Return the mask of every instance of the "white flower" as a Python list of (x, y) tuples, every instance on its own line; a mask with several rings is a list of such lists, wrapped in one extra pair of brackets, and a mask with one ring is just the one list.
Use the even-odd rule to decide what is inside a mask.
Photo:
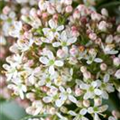
[(114, 54), (117, 54), (119, 52), (116, 50), (114, 50), (114, 45), (113, 44), (109, 44), (105, 46), (106, 45), (101, 44), (101, 48), (102, 48), (105, 54), (112, 54), (110, 55)]
[(63, 25), (59, 26), (57, 25), (56, 21), (55, 21), (52, 19), (50, 19), (48, 23), (50, 28), (43, 28), (43, 32), (45, 37), (41, 37), (41, 40), (44, 42), (51, 43), (52, 42), (54, 38), (58, 38), (59, 34), (59, 31), (61, 31), (65, 28), (64, 27)]
[(26, 110), (27, 113), (30, 114), (35, 115), (33, 116), (37, 115), (42, 112), (43, 108), (43, 105), (41, 101), (34, 101), (32, 104), (32, 106), (29, 106)]
[(80, 84), (80, 88), (86, 91), (85, 92), (85, 93), (83, 98), (86, 100), (90, 98), (92, 99), (93, 98), (97, 95), (98, 96), (99, 96), (103, 93), (102, 92), (98, 87), (101, 85), (101, 81), (99, 80), (95, 80), (97, 81), (93, 81), (91, 84), (91, 85), (83, 83)]
[(94, 120), (101, 120), (98, 115), (99, 114), (100, 114), (108, 109), (108, 105), (102, 105), (104, 106), (96, 107), (97, 106), (93, 107), (89, 107), (88, 109), (88, 113), (93, 114), (94, 114)]
[(13, 84), (9, 84), (8, 87), (10, 89), (14, 91), (14, 94), (19, 95), (20, 95), (20, 98), (23, 99), (24, 99), (24, 94), (27, 90), (26, 86), (22, 84), (16, 84), (18, 85)]
[(70, 32), (69, 34), (67, 30), (64, 30), (61, 34), (59, 38), (58, 37), (59, 41), (57, 42), (55, 42), (53, 43), (53, 47), (57, 47), (62, 46), (63, 47), (70, 46), (71, 45), (77, 41), (77, 38), (76, 37), (72, 37), (70, 34)]
[(64, 64), (62, 60), (55, 60), (55, 58), (52, 52), (50, 51), (46, 51), (46, 56), (39, 57), (41, 58), (39, 59), (41, 63), (42, 63), (47, 66), (49, 66), (49, 72), (52, 76), (55, 72), (54, 66), (55, 68), (55, 66), (60, 67), (62, 67)]
[(20, 38), (21, 36), (22, 24), (22, 22), (20, 21), (14, 21), (13, 26), (14, 24), (14, 28), (10, 30), (9, 34), (14, 37)]
[(84, 108), (80, 110), (79, 113), (80, 114), (73, 112), (75, 111), (70, 110), (69, 112), (68, 110), (68, 114), (71, 114), (69, 115), (74, 116), (73, 120), (90, 120), (86, 117), (85, 116), (86, 112), (87, 114), (87, 110), (88, 109)]
[[(109, 96), (108, 96), (108, 93), (114, 92), (114, 88), (113, 85), (111, 83), (109, 83), (110, 75), (106, 73), (104, 76), (103, 80), (104, 82), (102, 82), (101, 87), (100, 86), (102, 93), (101, 95), (102, 98), (104, 98), (104, 99), (108, 99)], [(107, 93), (107, 92), (109, 92)]]
[(69, 100), (74, 103), (77, 103), (77, 99), (72, 95), (72, 90), (69, 88), (68, 88), (65, 90), (61, 85), (59, 88), (60, 92), (60, 96), (59, 94), (60, 99), (56, 100), (56, 105), (57, 107), (61, 107), (67, 99), (68, 100)]

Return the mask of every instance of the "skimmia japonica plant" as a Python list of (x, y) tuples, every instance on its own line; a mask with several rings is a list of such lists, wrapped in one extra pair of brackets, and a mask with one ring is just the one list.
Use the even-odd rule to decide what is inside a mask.
[(27, 113), (34, 116), (45, 115), (45, 117), (38, 119), (32, 119), (35, 120), (101, 120), (105, 119), (110, 120), (118, 120), (120, 117), (119, 111), (113, 109), (109, 110), (110, 106), (103, 101), (107, 101), (112, 98), (110, 98), (110, 94), (116, 91), (120, 92), (120, 53), (119, 55), (120, 47), (120, 25), (116, 25), (114, 20), (110, 18), (108, 13), (106, 9), (102, 9), (100, 14), (88, 8), (82, 4), (75, 6), (72, 0), (63, 0), (57, 1), (53, 0), (49, 1), (45, 0), (40, 0), (38, 3), (38, 8), (31, 8), (28, 14), (22, 15), (20, 21), (14, 21), (14, 25), (9, 32), (10, 36), (17, 38), (17, 41), (10, 47), (10, 51), (14, 53), (6, 59), (8, 64), (4, 64), (3, 66), (5, 70), (8, 83), (8, 88), (12, 90), (14, 94), (21, 97), (21, 99), (28, 99), (30, 104), (26, 109)]

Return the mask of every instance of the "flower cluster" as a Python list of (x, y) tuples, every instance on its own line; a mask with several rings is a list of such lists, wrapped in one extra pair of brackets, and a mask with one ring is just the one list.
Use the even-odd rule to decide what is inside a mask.
[(86, 7), (82, 4), (77, 5), (79, 6), (74, 7), (71, 0), (52, 1), (40, 0), (38, 4), (38, 8), (32, 8), (29, 12), (29, 14), (22, 15), (20, 21), (15, 21), (14, 26), (9, 33), (13, 37), (17, 38), (17, 42), (9, 48), (14, 54), (8, 57), (7, 57), (6, 61), (9, 63), (3, 66), (6, 71), (6, 75), (8, 83), (9, 83), (8, 88), (12, 89), (15, 95), (20, 96), (22, 100), (26, 98), (30, 101), (31, 105), (27, 107), (26, 112), (34, 116), (38, 115), (47, 114), (47, 118), (42, 120), (85, 120), (89, 120), (89, 116), (94, 118), (94, 120), (99, 120), (105, 117), (109, 120), (116, 120), (120, 117), (119, 114), (111, 114), (114, 116), (107, 116), (104, 112), (108, 110), (108, 105), (103, 103), (103, 100), (108, 100), (110, 94), (116, 90), (120, 91), (120, 53), (119, 55), (120, 47), (120, 26), (115, 25), (115, 21), (111, 18), (109, 18), (109, 15), (106, 9), (102, 9), (101, 14), (98, 13)]

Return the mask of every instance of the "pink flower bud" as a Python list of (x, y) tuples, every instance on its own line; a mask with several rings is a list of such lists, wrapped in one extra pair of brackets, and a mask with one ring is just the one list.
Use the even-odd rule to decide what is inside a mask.
[(73, 9), (71, 5), (67, 6), (65, 10), (67, 14), (68, 13), (71, 13)]
[(80, 18), (80, 14), (79, 10), (75, 10), (73, 14), (73, 18), (75, 19), (79, 19)]
[(96, 40), (97, 39), (97, 35), (95, 33), (91, 33), (90, 32), (89, 37), (91, 40)]
[(108, 23), (107, 25), (106, 21), (101, 21), (98, 26), (98, 29), (102, 31), (107, 31)]
[(94, 11), (91, 15), (91, 19), (94, 21), (100, 21), (101, 19), (101, 15), (95, 12)]
[(75, 90), (75, 94), (76, 96), (80, 96), (84, 93), (83, 92), (81, 89), (77, 88)]
[(115, 66), (119, 66), (120, 64), (120, 58), (116, 57), (113, 59), (113, 62)]
[(40, 10), (37, 10), (37, 15), (39, 16), (43, 15), (42, 14)]
[(107, 17), (109, 16), (108, 13), (108, 11), (104, 8), (101, 10), (101, 14)]
[(118, 25), (117, 29), (117, 33), (118, 31), (120, 34), (120, 25)]
[(78, 52), (76, 47), (72, 47), (70, 50), (70, 54), (73, 56), (77, 55)]
[(83, 73), (84, 78), (86, 79), (90, 79), (91, 77), (91, 73), (87, 71)]
[(104, 63), (103, 62), (100, 66), (100, 68), (103, 72), (104, 71), (107, 69), (107, 65)]
[(54, 20), (58, 20), (58, 14), (54, 14), (53, 17)]
[(57, 55), (60, 59), (61, 58), (65, 57), (65, 53), (64, 50), (60, 49), (57, 51)]
[(100, 106), (102, 103), (102, 99), (98, 98), (95, 98), (94, 101), (95, 106)]
[(6, 5), (3, 9), (3, 13), (7, 15), (10, 11), (10, 8), (7, 6)]
[(42, 18), (45, 19), (48, 17), (48, 13), (47, 12), (43, 12), (45, 13), (42, 13)]
[(88, 100), (83, 100), (83, 104), (85, 107), (89, 107), (90, 105), (90, 101)]
[(83, 73), (87, 71), (87, 68), (84, 66), (83, 65), (80, 69), (81, 72)]

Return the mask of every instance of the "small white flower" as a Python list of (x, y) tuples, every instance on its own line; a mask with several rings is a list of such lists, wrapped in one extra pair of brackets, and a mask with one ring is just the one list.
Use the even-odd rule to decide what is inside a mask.
[(63, 25), (59, 26), (57, 25), (56, 21), (55, 21), (52, 19), (50, 19), (48, 23), (50, 28), (43, 28), (43, 32), (45, 36), (46, 37), (41, 37), (41, 40), (44, 42), (51, 43), (52, 42), (54, 38), (58, 38), (59, 34), (59, 31), (61, 31), (65, 28), (64, 27)]
[(59, 41), (58, 42), (54, 42), (53, 45), (53, 47), (60, 47), (58, 46), (66, 47), (71, 45), (77, 41), (77, 38), (76, 37), (72, 37), (69, 32), (69, 34), (68, 35), (67, 31), (64, 30), (61, 34), (59, 38)]
[(20, 38), (21, 36), (22, 24), (22, 22), (20, 21), (14, 21), (13, 26), (14, 24), (14, 28), (10, 30), (9, 34), (14, 37)]
[(51, 51), (47, 51), (46, 56), (39, 57), (41, 58), (39, 59), (41, 63), (42, 63), (47, 66), (49, 66), (49, 72), (52, 76), (55, 72), (54, 66), (55, 68), (55, 66), (60, 67), (62, 67), (64, 64), (62, 60), (55, 60), (55, 58), (52, 52)]

